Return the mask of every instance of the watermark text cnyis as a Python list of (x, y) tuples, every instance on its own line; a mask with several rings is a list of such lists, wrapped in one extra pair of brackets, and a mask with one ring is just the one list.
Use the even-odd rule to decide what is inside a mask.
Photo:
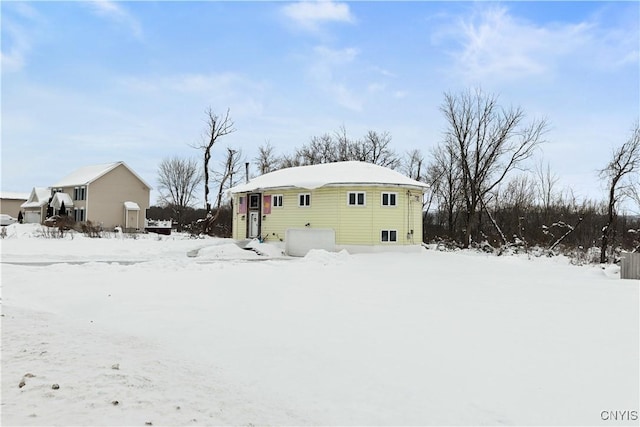
[(600, 410), (600, 416), (601, 420), (606, 421), (635, 421), (639, 419), (638, 410)]

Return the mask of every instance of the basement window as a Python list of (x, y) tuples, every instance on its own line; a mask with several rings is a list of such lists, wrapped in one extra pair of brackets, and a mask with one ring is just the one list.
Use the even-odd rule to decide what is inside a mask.
[(397, 242), (397, 230), (381, 230), (381, 241), (384, 242)]

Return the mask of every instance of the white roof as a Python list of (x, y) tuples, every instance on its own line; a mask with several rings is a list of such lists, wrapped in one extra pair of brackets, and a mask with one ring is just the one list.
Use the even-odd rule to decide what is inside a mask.
[(123, 162), (118, 162), (103, 164), (82, 167), (71, 173), (52, 185), (52, 187), (63, 187), (87, 185), (114, 169), (120, 165), (124, 166), (142, 182), (149, 188), (151, 188), (148, 184)]
[(63, 203), (65, 204), (65, 208), (68, 208), (73, 206), (73, 202), (69, 194), (62, 192), (58, 192), (56, 193), (55, 193), (50, 204), (56, 209), (60, 209)]
[(42, 187), (34, 187), (32, 191), (28, 197), (27, 201), (20, 206), (23, 208), (34, 208), (41, 207), (48, 203), (48, 201), (51, 195), (51, 191), (50, 188)]
[(384, 185), (410, 187), (424, 189), (429, 188), (427, 184), (409, 178), (391, 169), (374, 164), (355, 161), (349, 161), (297, 167), (283, 169), (262, 175), (251, 180), (247, 183), (236, 186), (230, 189), (231, 193), (251, 192), (265, 189), (288, 188), (315, 189), (325, 186), (348, 185), (377, 186)]
[(125, 201), (124, 204), (126, 210), (139, 211), (140, 209), (139, 205), (135, 202), (129, 201)]
[(13, 192), (9, 192), (4, 191), (0, 192), (0, 197), (1, 199), (12, 200), (25, 200), (25, 201), (29, 198), (30, 194), (31, 193)]

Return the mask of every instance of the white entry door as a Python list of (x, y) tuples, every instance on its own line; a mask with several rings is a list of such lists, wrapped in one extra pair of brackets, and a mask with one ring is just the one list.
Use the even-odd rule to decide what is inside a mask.
[(254, 238), (258, 237), (259, 233), (259, 212), (255, 211), (251, 211), (249, 214), (249, 238)]

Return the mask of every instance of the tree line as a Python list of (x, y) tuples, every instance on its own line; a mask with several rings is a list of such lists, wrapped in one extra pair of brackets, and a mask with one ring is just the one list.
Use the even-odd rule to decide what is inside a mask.
[[(497, 249), (539, 246), (549, 249), (599, 247), (599, 262), (614, 261), (618, 248), (640, 251), (640, 216), (619, 215), (622, 200), (640, 209), (640, 125), (635, 123), (628, 139), (620, 144), (599, 172), (599, 177), (606, 184), (607, 192), (604, 201), (580, 200), (568, 189), (558, 188), (559, 178), (543, 160), (533, 161), (544, 143), (549, 124), (546, 118), (528, 118), (522, 106), (500, 106), (499, 96), (476, 89), (446, 94), (440, 108), (447, 125), (441, 140), (424, 155), (418, 148), (400, 154), (392, 148), (392, 135), (386, 131), (369, 130), (361, 137), (351, 137), (344, 126), (333, 132), (311, 137), (309, 141), (287, 153), (278, 154), (269, 140), (259, 147), (254, 162), (258, 175), (289, 167), (354, 160), (376, 164), (396, 170), (412, 178), (429, 184), (430, 189), (425, 196), (423, 241), (467, 248), (474, 246)], [(157, 173), (162, 207), (173, 213), (172, 217), (181, 226), (188, 223), (186, 213), (195, 210), (193, 204), (197, 187), (204, 186), (204, 208), (200, 219), (201, 231), (208, 234), (231, 229), (216, 224), (225, 208), (223, 192), (237, 183), (246, 159), (240, 149), (226, 148), (224, 160), (214, 168), (210, 165), (211, 151), (220, 138), (236, 130), (228, 109), (225, 115), (217, 115), (210, 109), (206, 112), (208, 127), (203, 143), (193, 146), (202, 154), (202, 161), (177, 157), (162, 160)], [(212, 200), (210, 196), (210, 181), (214, 181), (217, 191)], [(224, 215), (225, 221), (230, 221), (230, 215)]]

